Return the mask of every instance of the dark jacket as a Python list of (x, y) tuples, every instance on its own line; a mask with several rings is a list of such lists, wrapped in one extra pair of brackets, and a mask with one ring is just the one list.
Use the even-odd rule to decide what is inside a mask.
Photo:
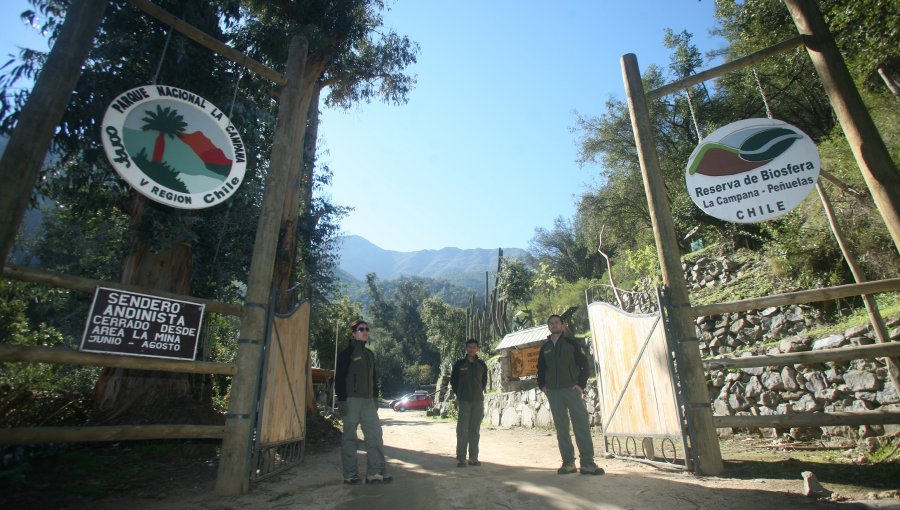
[(347, 397), (366, 398), (377, 398), (379, 391), (377, 384), (374, 353), (365, 346), (365, 342), (352, 340), (348, 346), (339, 353), (336, 367), (335, 380), (335, 391), (339, 401), (346, 401)]
[(570, 388), (576, 385), (586, 388), (589, 371), (588, 360), (583, 348), (574, 338), (562, 335), (554, 345), (549, 335), (539, 352), (538, 361), (538, 387), (552, 389)]
[(456, 362), (452, 368), (450, 382), (452, 388), (458, 399), (462, 401), (484, 401), (484, 391), (487, 385), (487, 375), (488, 369), (486, 363), (476, 356), (474, 362), (469, 362), (466, 356)]

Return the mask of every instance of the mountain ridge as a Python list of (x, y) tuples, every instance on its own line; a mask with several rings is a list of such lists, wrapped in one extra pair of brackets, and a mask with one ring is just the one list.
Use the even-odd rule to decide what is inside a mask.
[[(366, 274), (375, 272), (381, 280), (391, 280), (406, 276), (415, 276), (439, 279), (461, 274), (491, 272), (495, 272), (497, 267), (498, 249), (463, 249), (452, 247), (447, 247), (436, 250), (429, 249), (410, 252), (402, 252), (383, 249), (362, 237), (350, 234), (339, 239), (340, 269), (357, 279), (364, 281)], [(503, 248), (504, 257), (517, 258), (525, 258), (528, 253), (522, 248)]]

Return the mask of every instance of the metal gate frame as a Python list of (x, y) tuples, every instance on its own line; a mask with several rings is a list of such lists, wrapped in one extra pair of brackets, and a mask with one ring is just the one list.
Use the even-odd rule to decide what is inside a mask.
[[(267, 376), (269, 365), (269, 353), (273, 342), (278, 343), (282, 366), (287, 370), (280, 336), (273, 320), (277, 317), (287, 317), (297, 312), (306, 301), (299, 303), (287, 314), (274, 313), (274, 291), (270, 298), (266, 312), (265, 342), (262, 351), (262, 358), (257, 379), (257, 391), (253, 408), (251, 446), (249, 450), (249, 478), (251, 482), (259, 481), (279, 473), (303, 461), (305, 452), (307, 427), (303, 426), (303, 432), (301, 437), (270, 444), (260, 444), (260, 431), (264, 423), (263, 411), (267, 387)], [(294, 404), (294, 413), (299, 417), (299, 413), (305, 413), (305, 407), (298, 410)], [(294, 393), (293, 384), (288, 380), (288, 387), (293, 397)], [(304, 372), (304, 378), (310, 375)], [(291, 401), (296, 402), (294, 397)]]
[[(650, 313), (658, 316), (633, 362), (624, 385), (615, 400), (615, 404), (607, 417), (605, 409), (601, 408), (602, 432), (605, 452), (614, 458), (640, 462), (662, 467), (688, 470), (697, 463), (696, 454), (691, 447), (694, 437), (690, 421), (686, 412), (682, 381), (683, 377), (679, 369), (670, 312), (670, 302), (664, 288), (658, 287), (656, 291), (656, 300), (657, 310)], [(679, 427), (682, 432), (680, 436), (674, 436), (670, 434), (651, 434), (607, 433), (607, 426), (615, 415), (650, 342), (661, 322), (666, 345), (669, 373), (675, 402), (676, 412), (680, 421)], [(610, 302), (609, 296), (617, 290), (605, 285), (600, 285), (607, 288), (606, 299), (591, 299), (586, 290), (586, 298), (588, 306), (592, 302), (603, 302), (625, 313), (631, 313)], [(602, 381), (597, 353), (592, 353), (597, 371), (597, 389), (599, 394), (603, 395)], [(676, 441), (680, 441), (682, 448), (681, 464), (679, 461)], [(659, 441), (659, 456), (654, 443), (655, 439)], [(638, 437), (641, 443), (640, 452), (638, 448)], [(631, 305), (635, 306), (635, 301), (629, 299)], [(628, 291), (618, 291), (630, 294), (636, 294)], [(662, 457), (662, 462), (656, 459)]]

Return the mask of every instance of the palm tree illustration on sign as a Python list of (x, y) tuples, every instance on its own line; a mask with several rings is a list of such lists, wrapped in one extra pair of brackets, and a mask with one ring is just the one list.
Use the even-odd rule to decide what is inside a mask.
[(163, 109), (160, 105), (156, 105), (156, 112), (148, 110), (144, 112), (148, 115), (142, 119), (144, 123), (141, 130), (148, 131), (154, 131), (158, 132), (155, 142), (152, 157), (153, 163), (162, 163), (165, 150), (165, 136), (174, 139), (176, 135), (180, 138), (187, 126), (183, 116), (176, 109), (167, 107)]

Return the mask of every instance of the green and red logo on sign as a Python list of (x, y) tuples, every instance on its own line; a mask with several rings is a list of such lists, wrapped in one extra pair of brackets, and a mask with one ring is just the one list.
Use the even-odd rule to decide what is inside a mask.
[(107, 157), (119, 175), (140, 193), (153, 200), (173, 207), (187, 209), (201, 209), (219, 204), (234, 194), (244, 177), (247, 157), (244, 145), (236, 129), (222, 111), (200, 96), (181, 89), (160, 85), (148, 85), (132, 89), (118, 96), (107, 109), (102, 124), (102, 140)]
[(813, 141), (799, 129), (782, 121), (771, 119), (747, 119), (724, 126), (712, 133), (697, 146), (689, 159), (685, 175), (687, 190), (694, 203), (709, 215), (727, 221), (742, 223), (755, 223), (777, 218), (793, 209), (810, 193), (818, 179), (820, 168), (819, 154)]

